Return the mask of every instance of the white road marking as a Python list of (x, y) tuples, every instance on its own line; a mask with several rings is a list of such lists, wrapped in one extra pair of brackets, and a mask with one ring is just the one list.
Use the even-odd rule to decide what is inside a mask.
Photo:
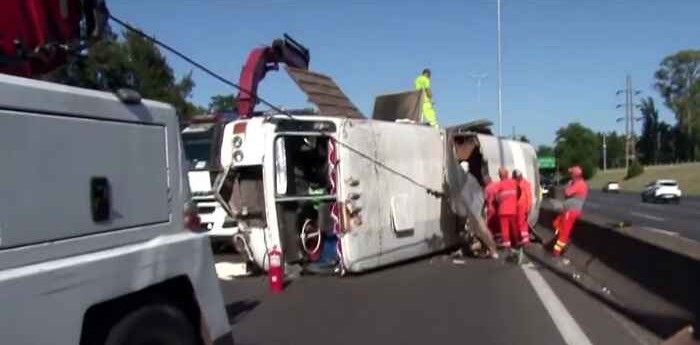
[(632, 211), (634, 212), (630, 212), (630, 214), (640, 217), (652, 220), (661, 222), (665, 221), (665, 219), (660, 217), (653, 216), (646, 214), (641, 213)]
[(647, 230), (651, 231), (668, 235), (673, 236), (679, 236), (679, 234), (675, 232), (657, 228), (645, 226), (643, 228)]
[(592, 345), (590, 340), (545, 280), (537, 270), (534, 265), (530, 263), (522, 266), (524, 273), (546, 309), (563, 338), (568, 345)]
[(215, 264), (215, 268), (217, 275), (219, 279), (228, 281), (232, 280), (236, 277), (247, 275), (247, 269), (245, 263), (238, 263), (220, 262)]

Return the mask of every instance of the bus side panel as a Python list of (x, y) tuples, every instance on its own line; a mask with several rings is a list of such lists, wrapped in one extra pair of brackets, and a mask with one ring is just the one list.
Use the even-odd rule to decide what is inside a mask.
[[(351, 193), (359, 194), (359, 199), (353, 202), (355, 206), (363, 208), (355, 218), (362, 223), (347, 221), (351, 230), (342, 237), (341, 242), (344, 264), (351, 271), (361, 271), (375, 267), (379, 264), (378, 257), (380, 252), (381, 230), (384, 225), (385, 221), (378, 212), (381, 208), (382, 196), (380, 192), (380, 182), (377, 178), (377, 167), (369, 160), (352, 151), (342, 144), (336, 144), (339, 163), (338, 190), (339, 200), (344, 201), (348, 200)], [(346, 120), (338, 131), (338, 136), (340, 141), (373, 158), (376, 158), (375, 131), (371, 121), (360, 121)], [(356, 186), (352, 186), (351, 180), (359, 182)]]
[(526, 143), (509, 140), (499, 139), (493, 136), (487, 135), (479, 135), (478, 137), (483, 156), (487, 161), (489, 174), (494, 181), (498, 181), (498, 177), (497, 172), (499, 167), (505, 166), (511, 174), (514, 168), (520, 170), (525, 178), (529, 181), (532, 188), (533, 207), (530, 211), (528, 219), (530, 224), (536, 223), (539, 212), (539, 173), (537, 167), (537, 157), (534, 148), (530, 145)]
[(360, 182), (358, 187), (350, 187), (344, 181), (340, 197), (343, 201), (348, 193), (359, 193), (360, 197), (356, 205), (362, 208), (360, 212), (362, 226), (353, 225), (351, 232), (343, 238), (343, 247), (347, 266), (354, 272), (409, 259), (444, 247), (440, 221), (442, 207), (439, 199), (428, 194), (425, 189), (391, 171), (387, 167), (412, 178), (419, 183), (434, 190), (442, 190), (444, 149), (440, 132), (429, 127), (376, 121), (351, 121), (342, 131), (342, 140), (386, 166), (382, 167), (346, 149), (340, 150), (341, 180), (356, 179)]
[(440, 199), (428, 193), (424, 187), (437, 191), (442, 191), (444, 178), (444, 146), (441, 132), (431, 127), (407, 124), (399, 124), (388, 122), (375, 122), (377, 153), (377, 159), (392, 169), (410, 177), (413, 182), (386, 169), (377, 169), (377, 176), (379, 189), (375, 192), (380, 204), (378, 218), (382, 222), (380, 230), (382, 234), (380, 265), (384, 265), (426, 254), (443, 248), (445, 244), (445, 235), (441, 226), (442, 205)]

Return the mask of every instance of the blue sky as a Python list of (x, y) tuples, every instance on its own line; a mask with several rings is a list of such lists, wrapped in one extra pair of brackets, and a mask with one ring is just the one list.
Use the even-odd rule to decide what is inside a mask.
[[(370, 116), (375, 95), (412, 88), (413, 78), (426, 66), (433, 70), (432, 84), (438, 120), (444, 126), (482, 117), (497, 120), (496, 57), (496, 0), (432, 1), (380, 1), (358, 0), (332, 1), (257, 0), (253, 1), (215, 0), (113, 0), (108, 2), (113, 15), (126, 20), (185, 52), (233, 81), (237, 81), (241, 66), (250, 49), (288, 33), (311, 50), (311, 69), (333, 77), (363, 113)], [(572, 121), (578, 121), (596, 130), (624, 130), (614, 119), (623, 113), (614, 107), (625, 100), (614, 93), (623, 87), (625, 75), (631, 74), (634, 88), (662, 103), (653, 87), (653, 74), (663, 57), (681, 49), (700, 49), (700, 27), (697, 23), (700, 1), (614, 0), (502, 0), (503, 36), (503, 129), (508, 134), (514, 125), (517, 133), (527, 135), (535, 144), (552, 143), (556, 129)], [(284, 72), (270, 72), (261, 85), (259, 94), (276, 104), (292, 107), (305, 107), (306, 99)], [(234, 92), (229, 87), (195, 69), (194, 76), (196, 84), (192, 101), (206, 106), (211, 95)], [(167, 55), (178, 76), (194, 68), (175, 57)], [(477, 86), (471, 74), (488, 74), (481, 88), (481, 102), (477, 103)], [(672, 112), (661, 106), (662, 117), (672, 122)]]

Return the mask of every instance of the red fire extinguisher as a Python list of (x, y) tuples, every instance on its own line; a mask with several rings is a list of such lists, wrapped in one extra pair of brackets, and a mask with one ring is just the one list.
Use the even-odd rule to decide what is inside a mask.
[(277, 246), (273, 246), (272, 250), (268, 252), (269, 263), (268, 274), (269, 290), (274, 293), (278, 293), (282, 292), (283, 288), (283, 273), (282, 258), (282, 254), (277, 248)]

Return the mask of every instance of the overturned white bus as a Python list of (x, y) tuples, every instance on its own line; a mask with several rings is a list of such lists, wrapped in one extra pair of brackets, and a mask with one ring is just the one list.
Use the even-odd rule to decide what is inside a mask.
[[(465, 174), (460, 165), (461, 160), (469, 162), (469, 173), (483, 185), (485, 175), (496, 179), (497, 168), (519, 169), (533, 185), (533, 200), (540, 201), (536, 153), (529, 144), (497, 138), (490, 134), (484, 123), (474, 123), (441, 130), (413, 123), (414, 111), (402, 109), (403, 116), (385, 114), (421, 95), (412, 92), (379, 97), (372, 120), (363, 118), (330, 79), (314, 80), (323, 77), (315, 73), (291, 70), (290, 74), (318, 107), (321, 115), (289, 115), (281, 114), (237, 120), (226, 126), (224, 137), (231, 138), (224, 145), (233, 145), (227, 167), (216, 183), (217, 198), (240, 226), (236, 240), (252, 261), (264, 269), (268, 266), (267, 253), (275, 248), (282, 251), (285, 263), (309, 266), (322, 262), (342, 272), (359, 272), (439, 251), (459, 243), (465, 228), (465, 217), (455, 212), (455, 200), (451, 200), (451, 190), (462, 189), (463, 179), (457, 174)], [(326, 94), (334, 95), (334, 104), (328, 108), (317, 85), (324, 85)], [(530, 212), (530, 223), (536, 222), (538, 201)], [(474, 193), (482, 193), (481, 188), (475, 188)]]

